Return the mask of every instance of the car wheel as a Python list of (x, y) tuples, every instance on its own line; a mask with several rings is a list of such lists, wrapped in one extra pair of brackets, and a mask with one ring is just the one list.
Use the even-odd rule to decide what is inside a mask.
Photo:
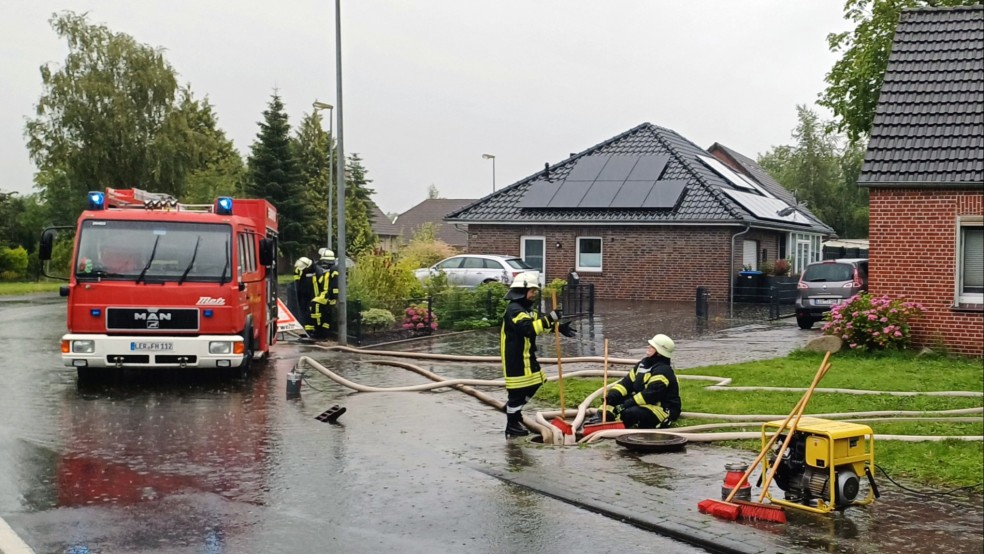
[(807, 317), (797, 316), (797, 322), (798, 326), (802, 329), (812, 329), (814, 322), (812, 318)]

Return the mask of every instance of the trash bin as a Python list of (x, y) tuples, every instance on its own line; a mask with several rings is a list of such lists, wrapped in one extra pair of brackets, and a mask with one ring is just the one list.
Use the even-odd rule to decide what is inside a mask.
[(759, 271), (750, 270), (748, 271), (741, 271), (736, 279), (734, 295), (735, 302), (756, 302), (760, 301), (764, 290), (766, 298), (768, 295), (768, 284), (767, 277), (763, 272)]

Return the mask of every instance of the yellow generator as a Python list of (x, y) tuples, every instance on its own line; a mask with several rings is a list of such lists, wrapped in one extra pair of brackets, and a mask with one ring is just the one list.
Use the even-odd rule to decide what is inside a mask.
[[(770, 501), (779, 505), (819, 513), (826, 513), (849, 506), (870, 504), (879, 495), (872, 473), (874, 465), (874, 438), (872, 429), (865, 425), (802, 416), (781, 460), (775, 461), (775, 452), (763, 460), (763, 476), (771, 465), (779, 463), (773, 480), (785, 494), (785, 499), (777, 499), (767, 494)], [(763, 449), (774, 432), (789, 432), (781, 429), (784, 420), (765, 422), (762, 428)], [(870, 486), (865, 496), (859, 499), (862, 475), (866, 477)], [(780, 446), (785, 439), (784, 435), (775, 443)]]

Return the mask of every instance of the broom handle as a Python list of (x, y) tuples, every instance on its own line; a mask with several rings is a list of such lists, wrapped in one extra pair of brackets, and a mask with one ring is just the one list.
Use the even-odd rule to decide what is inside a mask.
[[(561, 345), (559, 329), (559, 322), (554, 324), (554, 329), (556, 341), (557, 356), (558, 374), (559, 397), (560, 407), (560, 415), (561, 419), (566, 419), (565, 408), (564, 394), (563, 377), (561, 355)], [(552, 310), (556, 310), (557, 304), (556, 289), (551, 289), (551, 296)]]
[(606, 424), (607, 414), (607, 387), (608, 365), (608, 359), (609, 345), (607, 337), (604, 342), (604, 355), (603, 378), (603, 401), (602, 420), (602, 424)]
[(788, 446), (805, 410), (807, 404), (817, 385), (830, 367), (830, 363), (825, 363), (804, 396), (804, 399), (798, 407), (798, 412), (786, 437), (777, 453), (775, 462), (769, 469), (768, 474), (762, 485), (762, 489), (758, 501), (760, 504), (766, 496), (770, 485), (781, 461), (782, 457)]
[[(772, 447), (776, 442), (781, 432), (789, 423), (799, 410), (807, 396), (805, 394), (799, 401), (784, 421), (781, 427), (774, 433), (755, 459), (749, 466), (739, 481), (735, 485), (725, 500), (725, 502), (731, 502), (738, 491), (758, 465), (764, 458)], [(817, 375), (814, 379), (816, 382), (823, 371), (831, 354), (829, 351), (825, 356)]]

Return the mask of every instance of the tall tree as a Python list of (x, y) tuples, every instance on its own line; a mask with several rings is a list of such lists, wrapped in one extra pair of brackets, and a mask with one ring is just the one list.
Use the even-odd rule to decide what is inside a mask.
[[(320, 113), (316, 111), (302, 120), (293, 140), (294, 149), (299, 165), (301, 177), (308, 205), (312, 208), (313, 215), (306, 233), (310, 240), (306, 247), (312, 249), (328, 244), (334, 245), (336, 241), (334, 236), (329, 240), (327, 233), (327, 218), (333, 218), (332, 235), (338, 230), (335, 224), (337, 209), (335, 205), (335, 182), (329, 183), (329, 179), (335, 181), (333, 171), (335, 167), (333, 140), (324, 130)], [(328, 214), (329, 190), (332, 194), (332, 213)]]
[(367, 172), (358, 153), (353, 153), (348, 158), (346, 166), (346, 188), (345, 192), (346, 230), (347, 254), (356, 257), (362, 253), (371, 251), (378, 242), (378, 238), (372, 230), (371, 211), (371, 198), (374, 191), (366, 186), (372, 181), (366, 177)]
[(88, 22), (85, 15), (64, 12), (52, 16), (50, 22), (56, 33), (68, 42), (69, 52), (61, 68), (48, 63), (40, 68), (43, 93), (36, 107), (36, 116), (25, 125), (29, 152), (38, 169), (35, 183), (51, 213), (50, 220), (61, 223), (72, 223), (82, 209), (86, 191), (108, 187), (137, 187), (152, 191), (170, 193), (181, 199), (189, 176), (222, 158), (222, 152), (209, 148), (208, 142), (221, 135), (213, 120), (196, 118), (205, 108), (194, 100), (188, 87), (179, 87), (175, 70), (164, 58), (162, 50), (139, 43), (129, 36)]
[(867, 189), (855, 186), (863, 158), (862, 146), (849, 143), (829, 131), (826, 122), (820, 120), (816, 113), (804, 106), (797, 106), (798, 125), (793, 132), (794, 144), (774, 147), (759, 157), (758, 163), (777, 180), (796, 195), (797, 200), (805, 202), (810, 211), (835, 230), (840, 237), (867, 237), (868, 208), (867, 201)]
[(284, 105), (276, 91), (263, 114), (264, 120), (258, 123), (260, 127), (256, 140), (251, 147), (251, 152), (247, 162), (249, 176), (246, 182), (246, 196), (267, 199), (277, 208), (279, 217), (279, 241), (283, 255), (292, 260), (307, 253), (304, 245), (311, 244), (312, 237), (307, 236), (313, 212), (307, 201), (305, 190), (290, 140), (290, 127)]
[(819, 104), (832, 110), (836, 118), (835, 128), (846, 135), (852, 143), (864, 142), (870, 132), (880, 91), (891, 50), (894, 33), (902, 9), (931, 6), (936, 7), (980, 4), (980, 0), (847, 0), (844, 6), (845, 19), (856, 24), (854, 30), (828, 34), (827, 41), (831, 52), (843, 54), (826, 76), (827, 88), (820, 96)]

